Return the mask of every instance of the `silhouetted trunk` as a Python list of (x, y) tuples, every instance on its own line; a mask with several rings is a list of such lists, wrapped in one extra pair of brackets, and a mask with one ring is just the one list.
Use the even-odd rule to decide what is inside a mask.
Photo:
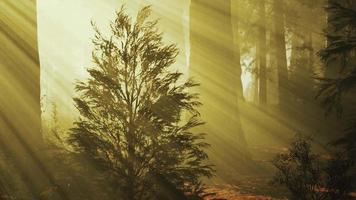
[[(38, 149), (42, 146), (40, 107), (40, 67), (37, 46), (36, 1), (20, 0), (16, 1), (10, 0), (1, 0), (0, 25), (0, 70), (1, 74), (0, 79), (1, 96), (0, 101), (0, 149), (10, 155), (18, 171), (32, 195), (35, 199), (39, 199), (40, 193), (49, 187), (54, 185), (54, 179), (41, 160)], [(66, 199), (64, 193), (62, 199)]]
[(288, 104), (288, 94), (289, 90), (288, 75), (287, 61), (286, 50), (285, 27), (285, 20), (284, 5), (283, 0), (274, 0), (273, 4), (274, 16), (274, 32), (275, 52), (275, 56), (278, 73), (278, 82), (279, 102), (281, 109), (285, 108), (286, 104)]
[(267, 42), (266, 35), (266, 2), (262, 0), (259, 4), (259, 8), (258, 9), (259, 13), (258, 32), (258, 42), (257, 47), (258, 63), (259, 71), (258, 69), (259, 83), (259, 100), (260, 104), (266, 104), (267, 102), (267, 59), (266, 54), (267, 56), (266, 47)]
[[(237, 147), (243, 154), (246, 149), (243, 131), (241, 125), (238, 107), (238, 93), (237, 86), (241, 83), (241, 79), (237, 76), (236, 64), (233, 53), (233, 38), (231, 18), (231, 2), (228, 0), (224, 1), (218, 0), (192, 0), (190, 10), (190, 42), (191, 46), (190, 61), (190, 76), (202, 85), (197, 90), (200, 94), (203, 105), (200, 110), (203, 120), (207, 122), (203, 131), (208, 133), (208, 140), (213, 144), (211, 150), (216, 155), (212, 159), (224, 156), (229, 152)], [(232, 155), (239, 155), (235, 150)], [(231, 141), (238, 141), (238, 145)]]

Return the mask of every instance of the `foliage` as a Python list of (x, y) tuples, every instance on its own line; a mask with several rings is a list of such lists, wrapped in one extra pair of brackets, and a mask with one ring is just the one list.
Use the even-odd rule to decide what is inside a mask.
[[(327, 47), (319, 52), (321, 59), (327, 64), (326, 67), (330, 67), (329, 62), (337, 60), (340, 65), (339, 67), (339, 73), (336, 78), (332, 78), (328, 77), (319, 79), (321, 83), (319, 92), (317, 96), (318, 97), (322, 98), (322, 102), (328, 113), (333, 110), (336, 110), (339, 115), (341, 115), (343, 106), (342, 101), (344, 96), (349, 93), (352, 93), (356, 85), (356, 70), (354, 56), (356, 45), (356, 11), (343, 6), (343, 5), (333, 2), (326, 8), (329, 13), (329, 25), (335, 29), (333, 30), (328, 30), (327, 35), (329, 43)], [(332, 143), (341, 146), (346, 149), (350, 159), (355, 160), (354, 154), (355, 150), (355, 144), (356, 140), (355, 135), (356, 128), (354, 124), (355, 120), (355, 116), (354, 115), (350, 127), (346, 131), (345, 136)]]
[(312, 154), (311, 149), (310, 139), (300, 135), (297, 135), (296, 139), (292, 143), (288, 153), (277, 155), (273, 161), (274, 166), (278, 169), (278, 171), (274, 178), (274, 182), (284, 185), (288, 188), (292, 195), (293, 199), (305, 200), (310, 199), (319, 199), (321, 193), (315, 192), (321, 188), (320, 178), (321, 180), (321, 172), (319, 160), (318, 155)]
[[(148, 21), (151, 12), (150, 7), (145, 7), (138, 14), (135, 22), (126, 14), (124, 8), (116, 13), (116, 18), (111, 24), (111, 36), (107, 37), (103, 35), (93, 23), (96, 33), (93, 43), (95, 47), (92, 55), (95, 66), (87, 70), (90, 76), (85, 82), (77, 82), (76, 89), (80, 96), (73, 99), (81, 117), (71, 130), (71, 137), (70, 141), (78, 152), (82, 153), (107, 175), (117, 193), (117, 198), (130, 200), (141, 199), (175, 199), (175, 196), (192, 193), (200, 187), (200, 177), (211, 177), (213, 173), (212, 167), (205, 163), (208, 157), (204, 150), (209, 145), (203, 141), (205, 135), (201, 133), (194, 133), (192, 129), (203, 124), (199, 119), (199, 114), (195, 108), (200, 105), (197, 94), (189, 93), (189, 89), (198, 85), (190, 80), (185, 82), (181, 81), (182, 74), (178, 72), (171, 72), (169, 67), (174, 62), (178, 51), (175, 45), (163, 45), (162, 36), (156, 28), (157, 21)], [(183, 119), (183, 114), (190, 116), (186, 123)]]
[(278, 170), (272, 182), (286, 186), (290, 192), (292, 199), (305, 200), (328, 200), (349, 199), (348, 193), (352, 191), (352, 180), (349, 173), (352, 165), (349, 160), (339, 154), (331, 156), (333, 157), (325, 162), (323, 162), (319, 155), (312, 153), (311, 138), (299, 134), (295, 138), (291, 145), (288, 152), (276, 156), (273, 162), (274, 165)]
[(334, 78), (327, 77), (325, 78), (317, 78), (321, 83), (320, 89), (317, 97), (321, 97), (323, 104), (329, 112), (336, 108), (336, 110), (339, 114), (342, 110), (341, 101), (343, 95), (355, 87), (356, 82), (355, 79), (356, 69), (351, 59), (353, 53), (356, 46), (356, 36), (355, 32), (356, 24), (356, 11), (347, 8), (338, 3), (330, 3), (330, 5), (326, 8), (329, 14), (329, 25), (330, 27), (327, 33), (328, 41), (328, 46), (319, 52), (319, 55), (329, 68), (330, 62), (339, 61), (340, 64), (338, 77)]

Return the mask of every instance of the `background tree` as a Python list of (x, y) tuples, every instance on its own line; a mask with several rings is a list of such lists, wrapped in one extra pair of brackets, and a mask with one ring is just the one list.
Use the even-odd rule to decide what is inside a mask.
[[(201, 96), (201, 100), (203, 105), (199, 110), (203, 119), (207, 122), (206, 126), (202, 127), (207, 134), (207, 139), (212, 145), (210, 158), (218, 163), (217, 168), (221, 167), (221, 173), (227, 172), (225, 167), (235, 168), (234, 163), (241, 161), (248, 153), (245, 136), (241, 122), (241, 115), (239, 105), (239, 85), (242, 85), (238, 67), (234, 55), (234, 44), (232, 20), (231, 12), (232, 8), (230, 0), (225, 1), (213, 0), (206, 1), (202, 0), (192, 0), (190, 6), (190, 64), (189, 75), (201, 83), (201, 86), (197, 90)], [(232, 163), (228, 166), (217, 161), (223, 157), (229, 159), (228, 163)]]
[(267, 39), (266, 18), (266, 1), (261, 1), (258, 5), (259, 20), (258, 23), (258, 33), (257, 54), (258, 62), (259, 90), (259, 101), (262, 105), (267, 103), (267, 52)]
[(273, 12), (274, 10), (273, 16), (274, 26), (273, 37), (275, 48), (274, 53), (274, 57), (276, 61), (276, 66), (278, 73), (278, 89), (279, 103), (281, 108), (284, 109), (286, 108), (286, 104), (288, 104), (288, 96), (289, 90), (288, 92), (289, 87), (288, 72), (286, 49), (285, 20), (285, 5), (284, 1), (280, 0), (273, 0)]
[(240, 17), (241, 7), (241, 2), (237, 1), (232, 1), (231, 4), (231, 17), (233, 33), (233, 40), (234, 46), (233, 50), (234, 54), (234, 60), (236, 71), (236, 79), (238, 79), (236, 87), (237, 93), (238, 91), (238, 96), (240, 101), (244, 101), (243, 87), (241, 79), (242, 74), (241, 57), (241, 32), (240, 28), (241, 24), (240, 20), (241, 16)]
[[(129, 200), (142, 199), (169, 199), (182, 194), (191, 194), (199, 190), (201, 177), (211, 177), (213, 172), (211, 166), (205, 163), (208, 157), (204, 150), (209, 145), (203, 141), (205, 134), (192, 132), (192, 129), (203, 124), (199, 121), (197, 108), (200, 104), (196, 93), (189, 93), (189, 89), (198, 85), (191, 81), (179, 83), (182, 74), (177, 72), (171, 72), (169, 67), (174, 62), (179, 50), (174, 45), (163, 45), (162, 36), (156, 29), (157, 21), (148, 21), (151, 11), (150, 7), (145, 7), (138, 14), (134, 23), (123, 9), (116, 13), (116, 18), (111, 24), (111, 35), (106, 37), (94, 26), (96, 33), (93, 43), (95, 48), (92, 54), (95, 66), (87, 70), (90, 76), (87, 81), (77, 83), (76, 89), (80, 96), (74, 100), (81, 117), (72, 129), (70, 140), (77, 150), (85, 155), (104, 171), (113, 182), (113, 188), (120, 194), (116, 197)], [(181, 121), (183, 112), (188, 112), (191, 116), (187, 122)]]

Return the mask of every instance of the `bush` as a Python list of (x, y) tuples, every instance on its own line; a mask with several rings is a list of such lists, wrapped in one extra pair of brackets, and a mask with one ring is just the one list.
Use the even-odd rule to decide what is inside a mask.
[(290, 147), (288, 152), (276, 156), (273, 161), (273, 165), (278, 169), (272, 182), (285, 186), (290, 191), (291, 199), (300, 200), (341, 200), (348, 199), (352, 188), (351, 185), (351, 177), (349, 173), (352, 166), (348, 159), (343, 157), (339, 154), (331, 155), (331, 158), (325, 161), (321, 159), (319, 155), (312, 153), (311, 147), (312, 139), (308, 137), (298, 134), (295, 138)]

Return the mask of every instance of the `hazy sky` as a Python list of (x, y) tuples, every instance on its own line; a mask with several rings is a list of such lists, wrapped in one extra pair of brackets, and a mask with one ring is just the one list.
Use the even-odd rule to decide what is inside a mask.
[(59, 108), (59, 113), (68, 116), (74, 108), (72, 98), (75, 94), (73, 89), (76, 80), (85, 78), (87, 76), (85, 68), (92, 66), (91, 57), (92, 46), (91, 39), (94, 33), (90, 24), (91, 20), (95, 21), (100, 29), (107, 32), (110, 19), (114, 19), (115, 11), (125, 4), (128, 12), (131, 16), (136, 16), (137, 10), (141, 7), (149, 4), (153, 6), (154, 16), (152, 16), (160, 19), (160, 28), (164, 33), (165, 41), (171, 43), (177, 43), (181, 53), (175, 65), (178, 69), (184, 72), (188, 72), (187, 60), (188, 56), (186, 53), (188, 33), (188, 0), (165, 0), (163, 4), (161, 0), (38, 0), (38, 23), (39, 49), (41, 65), (41, 90), (45, 114), (50, 112), (50, 103), (54, 100)]

